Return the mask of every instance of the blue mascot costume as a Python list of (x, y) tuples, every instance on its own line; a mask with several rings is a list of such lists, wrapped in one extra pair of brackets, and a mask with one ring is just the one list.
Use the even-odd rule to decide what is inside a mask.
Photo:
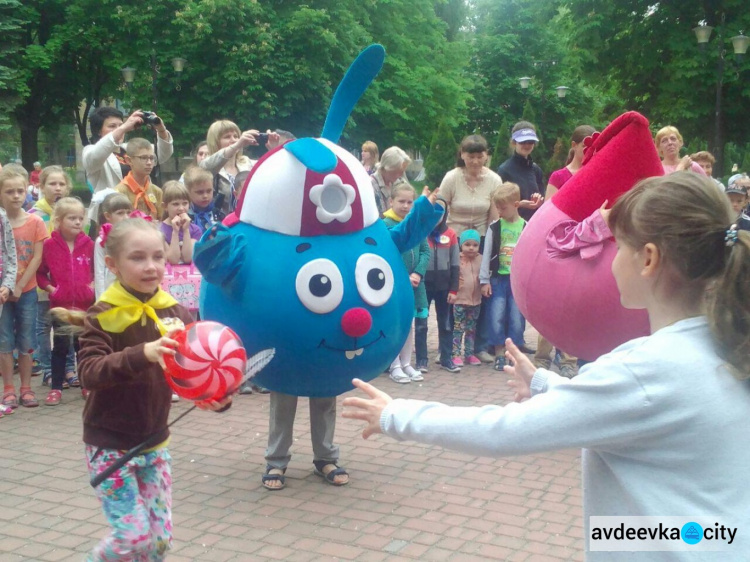
[[(370, 178), (356, 157), (336, 145), (353, 107), (382, 67), (385, 53), (381, 45), (372, 45), (359, 54), (335, 93), (321, 138), (306, 138), (290, 141), (266, 153), (251, 170), (235, 212), (221, 224), (206, 232), (196, 247), (194, 260), (204, 277), (201, 293), (201, 318), (225, 323), (239, 334), (249, 354), (274, 347), (276, 356), (254, 381), (272, 391), (267, 476), (283, 482), (291, 439), (291, 424), (279, 429), (283, 416), (294, 418), (297, 396), (311, 397), (311, 420), (316, 472), (335, 483), (321, 467), (324, 462), (334, 465), (339, 451), (332, 444), (336, 396), (352, 389), (351, 378), (372, 380), (385, 370), (398, 354), (408, 334), (414, 311), (413, 289), (399, 254), (419, 244), (439, 221), (444, 210), (424, 197), (418, 198), (410, 214), (396, 227), (389, 231), (378, 214)], [(314, 400), (329, 397), (320, 416), (313, 411)], [(283, 407), (291, 412), (276, 412), (282, 396), (293, 400)], [(318, 439), (326, 444), (316, 447), (316, 423), (327, 426), (318, 430)], [(280, 470), (268, 476), (271, 468)]]
[(260, 385), (285, 394), (315, 397), (335, 396), (352, 389), (351, 378), (371, 380), (386, 369), (403, 345), (413, 318), (413, 290), (399, 254), (423, 241), (441, 217), (443, 209), (420, 196), (405, 221), (389, 231), (379, 218), (369, 176), (355, 157), (336, 145), (352, 107), (382, 66), (384, 50), (376, 44), (361, 52), (335, 94), (321, 139), (307, 138), (290, 141), (263, 156), (248, 177), (236, 211), (217, 228), (207, 232), (196, 246), (195, 262), (204, 276), (201, 297), (201, 317), (226, 324), (238, 333), (249, 353), (275, 347), (276, 357), (254, 380)]

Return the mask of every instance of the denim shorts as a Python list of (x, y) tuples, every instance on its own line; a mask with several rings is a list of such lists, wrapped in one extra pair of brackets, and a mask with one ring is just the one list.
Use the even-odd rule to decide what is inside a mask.
[(0, 353), (11, 353), (16, 349), (22, 354), (31, 354), (36, 346), (37, 292), (35, 288), (22, 294), (19, 300), (14, 302), (8, 301), (4, 303), (0, 317)]

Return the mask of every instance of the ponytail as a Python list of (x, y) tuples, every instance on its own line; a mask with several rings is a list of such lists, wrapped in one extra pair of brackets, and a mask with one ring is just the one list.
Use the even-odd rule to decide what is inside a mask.
[(717, 352), (739, 379), (750, 378), (750, 291), (748, 285), (750, 278), (750, 232), (737, 230), (729, 224), (733, 219), (727, 197), (714, 186), (711, 179), (691, 172), (682, 171), (664, 176), (649, 178), (640, 182), (618, 200), (613, 207), (608, 220), (611, 229), (617, 239), (638, 250), (651, 242), (658, 247), (667, 263), (678, 275), (682, 289), (696, 295), (706, 295), (708, 321)]
[(726, 244), (731, 244), (728, 249), (725, 268), (712, 290), (708, 313), (709, 323), (720, 354), (734, 369), (734, 375), (741, 379), (750, 378), (750, 231), (736, 231), (736, 240), (732, 241), (732, 235)]

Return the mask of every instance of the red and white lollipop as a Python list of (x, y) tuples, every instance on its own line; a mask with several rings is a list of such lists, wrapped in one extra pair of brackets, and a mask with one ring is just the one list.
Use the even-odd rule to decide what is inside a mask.
[(165, 355), (165, 377), (171, 388), (181, 397), (195, 401), (218, 401), (235, 392), (244, 379), (247, 363), (247, 356), (241, 340), (233, 330), (219, 323), (210, 321), (198, 321), (190, 324), (172, 337), (178, 344), (175, 356)]

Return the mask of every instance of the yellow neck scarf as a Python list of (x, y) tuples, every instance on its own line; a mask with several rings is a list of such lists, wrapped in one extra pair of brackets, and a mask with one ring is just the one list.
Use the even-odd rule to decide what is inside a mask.
[(48, 215), (48, 220), (50, 219), (53, 212), (53, 208), (46, 199), (41, 195), (39, 199), (33, 207), (37, 209)]
[(179, 304), (173, 297), (161, 289), (145, 303), (141, 301), (123, 288), (119, 281), (115, 281), (101, 296), (99, 300), (110, 304), (116, 307), (98, 314), (97, 318), (103, 330), (113, 333), (122, 333), (125, 329), (139, 320), (145, 325), (147, 317), (153, 319), (162, 336), (168, 331), (156, 314), (155, 309), (164, 309)]
[(383, 215), (385, 218), (389, 218), (397, 222), (400, 222), (404, 219), (395, 213), (392, 208), (385, 211)]

